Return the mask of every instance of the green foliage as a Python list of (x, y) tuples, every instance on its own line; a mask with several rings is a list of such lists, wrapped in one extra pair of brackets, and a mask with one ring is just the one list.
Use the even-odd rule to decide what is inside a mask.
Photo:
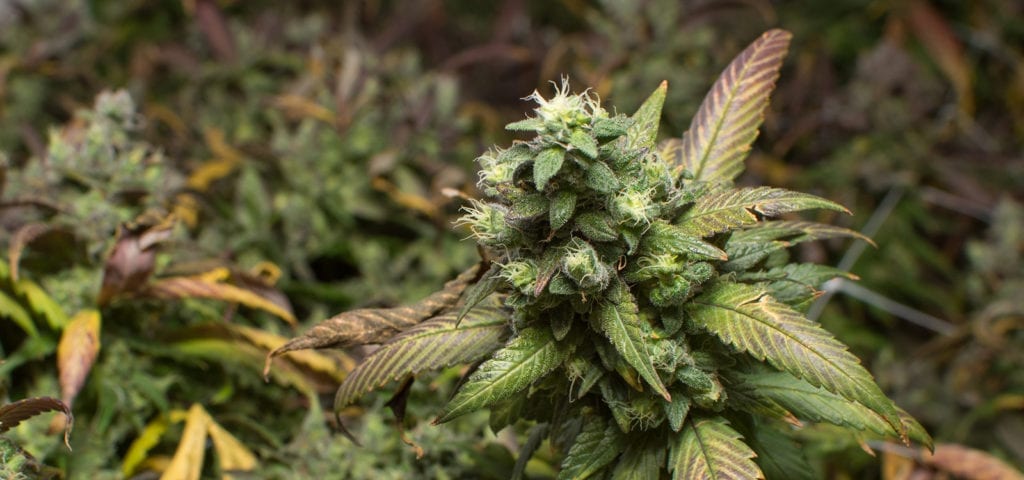
[[(818, 197), (769, 188), (736, 189), (731, 182), (755, 136), (789, 39), (789, 33), (771, 30), (736, 58), (712, 89), (679, 150), (649, 148), (659, 124), (652, 120), (665, 98), (664, 85), (631, 117), (610, 115), (591, 94), (570, 94), (565, 81), (549, 100), (534, 92), (536, 116), (509, 126), (511, 130), (536, 133), (533, 139), (481, 156), (481, 187), (489, 201), (472, 201), (461, 221), (482, 245), (495, 251), (497, 270), (480, 290), (502, 292), (512, 338), (471, 373), (434, 423), (445, 422), (474, 411), (488, 409), (506, 425), (516, 413), (546, 427), (553, 444), (582, 417), (584, 425), (562, 463), (562, 477), (653, 478), (666, 468), (677, 478), (754, 478), (762, 475), (751, 448), (730, 424), (748, 422), (751, 415), (765, 421), (756, 428), (772, 428), (772, 420), (833, 422), (857, 430), (877, 430), (906, 442), (911, 428), (917, 441), (930, 441), (881, 391), (855, 357), (825, 330), (782, 301), (771, 298), (772, 281), (816, 282), (840, 274), (833, 269), (807, 271), (773, 254), (802, 241), (833, 236), (858, 236), (849, 230), (804, 222), (770, 222), (764, 218), (791, 211), (819, 208), (844, 211), (843, 207)], [(775, 373), (807, 387), (802, 395), (771, 395), (751, 388), (746, 376), (772, 366)], [(366, 364), (393, 380), (420, 370), (405, 359), (427, 354), (402, 351), (401, 355), (372, 356)], [(469, 319), (454, 330), (449, 344), (431, 351), (446, 358), (462, 349), (480, 352), (456, 332), (474, 325)], [(594, 445), (610, 428), (621, 441)], [(336, 410), (354, 398), (343, 384)], [(603, 125), (610, 122), (628, 126), (615, 137)], [(865, 419), (859, 422), (833, 415), (835, 409)], [(566, 398), (580, 379), (586, 384), (572, 397)], [(802, 303), (807, 299), (791, 293), (784, 299)]]

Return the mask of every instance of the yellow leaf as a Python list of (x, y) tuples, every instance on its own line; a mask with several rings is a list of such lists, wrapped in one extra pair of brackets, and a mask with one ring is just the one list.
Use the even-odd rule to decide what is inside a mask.
[(286, 94), (278, 96), (274, 100), (274, 105), (283, 110), (288, 116), (299, 118), (313, 118), (331, 125), (335, 125), (335, 116), (333, 112), (327, 108), (311, 100), (296, 94)]
[(216, 128), (211, 128), (204, 131), (205, 140), (212, 153), (214, 158), (198, 167), (189, 177), (187, 183), (188, 187), (194, 190), (202, 192), (207, 190), (212, 183), (232, 173), (242, 161), (244, 154), (226, 142), (223, 131)]
[[(218, 456), (219, 465), (222, 472), (233, 471), (252, 471), (257, 465), (256, 456), (235, 437), (214, 421), (210, 420), (208, 432)], [(223, 479), (228, 480), (233, 479), (232, 475), (224, 474)]]
[(87, 309), (79, 312), (74, 316), (63, 331), (57, 350), (57, 364), (59, 372), (59, 381), (64, 402), (70, 406), (83, 385), (100, 350), (100, 340), (101, 322), (100, 313), (94, 309)]
[(147, 293), (156, 298), (167, 299), (206, 298), (242, 304), (248, 307), (266, 311), (281, 318), (290, 324), (295, 325), (297, 321), (290, 310), (251, 290), (223, 282), (230, 273), (227, 269), (219, 268), (196, 276), (181, 276), (168, 278), (156, 281), (147, 286)]
[(121, 470), (124, 477), (129, 478), (135, 473), (140, 465), (146, 460), (148, 452), (159, 443), (160, 437), (166, 432), (168, 425), (167, 420), (161, 416), (149, 423), (138, 437), (133, 441), (124, 457)]
[(36, 283), (27, 279), (20, 279), (15, 285), (15, 291), (20, 295), (26, 299), (33, 312), (42, 315), (47, 321), (50, 327), (56, 330), (63, 329), (67, 324), (69, 320), (66, 314), (60, 305), (56, 302)]
[[(350, 357), (346, 355), (331, 356), (325, 353), (311, 350), (301, 350), (285, 353), (284, 358), (297, 365), (329, 376), (339, 382), (343, 381), (349, 371), (355, 367), (355, 361)], [(229, 327), (242, 336), (250, 343), (269, 352), (283, 346), (289, 339), (263, 330), (243, 326), (233, 325)], [(268, 356), (265, 361), (264, 375), (265, 379), (269, 374), (272, 358)]]
[(198, 404), (193, 404), (188, 412), (185, 426), (181, 440), (170, 463), (161, 476), (161, 480), (199, 480), (204, 459), (206, 435), (212, 420), (206, 411)]

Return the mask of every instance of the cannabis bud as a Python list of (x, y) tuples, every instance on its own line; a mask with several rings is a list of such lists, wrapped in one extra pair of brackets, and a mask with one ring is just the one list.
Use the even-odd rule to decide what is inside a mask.
[[(817, 196), (768, 187), (738, 188), (732, 184), (755, 137), (789, 41), (789, 33), (773, 29), (735, 58), (709, 93), (684, 137), (655, 143), (667, 86), (664, 82), (631, 117), (607, 112), (593, 93), (571, 94), (565, 80), (548, 99), (534, 92), (535, 115), (507, 127), (534, 136), (480, 156), (480, 189), (487, 198), (472, 201), (459, 222), (496, 259), (489, 268), (471, 269), (433, 295), (410, 307), (349, 312), (326, 322), (387, 339), (344, 380), (335, 399), (336, 411), (374, 388), (430, 368), (480, 361), (434, 422), (441, 423), (486, 407), (494, 432), (525, 419), (535, 424), (518, 463), (521, 467), (545, 437), (566, 453), (558, 478), (660, 478), (666, 468), (674, 478), (787, 478), (810, 471), (785, 423), (828, 422), (877, 435), (931, 442), (921, 426), (889, 400), (846, 347), (802, 313), (824, 281), (844, 274), (831, 267), (790, 262), (785, 249), (800, 242), (832, 237), (864, 237), (848, 229), (804, 221), (768, 219), (783, 213), (812, 209), (847, 210)], [(311, 345), (340, 345), (361, 337), (349, 332), (295, 339), (274, 354)]]

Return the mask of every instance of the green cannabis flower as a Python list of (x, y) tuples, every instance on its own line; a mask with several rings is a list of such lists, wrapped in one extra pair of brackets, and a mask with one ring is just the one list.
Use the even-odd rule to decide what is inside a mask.
[[(313, 345), (343, 345), (368, 336), (386, 341), (344, 380), (334, 402), (337, 411), (372, 389), (427, 369), (480, 361), (434, 423), (443, 423), (473, 411), (489, 409), (493, 431), (528, 420), (535, 425), (517, 463), (516, 477), (545, 437), (565, 455), (558, 478), (660, 478), (666, 470), (675, 478), (807, 478), (811, 471), (789, 431), (803, 422), (827, 422), (879, 436), (931, 442), (923, 428), (882, 393), (868, 372), (841, 342), (801, 313), (817, 295), (816, 285), (844, 273), (822, 265), (790, 263), (786, 248), (800, 242), (832, 237), (863, 237), (847, 229), (805, 221), (767, 220), (782, 213), (812, 209), (847, 210), (817, 196), (768, 187), (738, 188), (732, 184), (754, 139), (789, 41), (789, 33), (773, 29), (734, 59), (710, 92), (683, 138), (655, 144), (667, 84), (662, 84), (634, 115), (609, 114), (592, 93), (571, 94), (565, 80), (549, 100), (534, 92), (535, 116), (507, 126), (534, 137), (481, 155), (480, 189), (488, 199), (473, 201), (460, 221), (496, 259), (489, 268), (475, 267), (416, 305), (395, 309), (352, 311), (330, 321), (343, 327)], [(311, 341), (299, 337), (273, 354), (300, 348)]]

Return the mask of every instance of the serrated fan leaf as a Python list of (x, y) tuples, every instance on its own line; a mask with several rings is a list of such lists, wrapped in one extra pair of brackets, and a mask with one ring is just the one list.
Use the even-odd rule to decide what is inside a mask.
[(37, 397), (20, 400), (0, 407), (0, 434), (17, 426), (23, 421), (49, 411), (59, 411), (65, 415), (64, 430), (65, 445), (69, 445), (68, 441), (73, 422), (73, 416), (70, 407), (60, 400), (50, 397)]
[[(869, 430), (883, 436), (900, 437), (902, 433), (895, 428), (880, 414), (864, 406), (784, 372), (766, 370), (762, 372), (741, 375), (737, 377), (742, 381), (742, 387), (751, 395), (772, 401), (801, 419), (816, 422), (824, 422), (864, 431)], [(923, 443), (928, 443), (925, 438), (914, 438)], [(897, 417), (902, 417), (901, 411), (897, 411)]]
[(677, 226), (671, 225), (662, 221), (653, 222), (641, 242), (641, 248), (649, 253), (656, 254), (670, 253), (687, 255), (694, 258), (720, 260), (725, 260), (729, 257), (726, 252), (713, 245), (702, 240), (697, 236), (689, 233)]
[(525, 328), (503, 348), (497, 351), (474, 372), (445, 407), (444, 412), (432, 423), (440, 424), (507, 398), (522, 390), (559, 366), (572, 351), (571, 344), (556, 341), (548, 327)]
[(791, 263), (783, 266), (770, 269), (766, 271), (743, 274), (738, 277), (739, 281), (751, 282), (764, 282), (763, 286), (772, 297), (779, 301), (792, 306), (813, 299), (819, 291), (818, 287), (833, 278), (841, 277), (853, 280), (856, 276), (838, 268), (812, 263)]
[(595, 416), (584, 419), (583, 427), (562, 463), (558, 478), (560, 480), (584, 480), (599, 471), (614, 460), (625, 448), (625, 436), (617, 426), (606, 421), (600, 417)]
[(865, 241), (873, 245), (874, 243), (870, 238), (856, 231), (846, 228), (817, 222), (799, 221), (776, 220), (774, 221), (764, 221), (752, 226), (734, 232), (729, 240), (738, 243), (757, 243), (775, 240), (783, 240), (791, 245), (796, 243), (842, 237), (854, 238)]
[(430, 369), (437, 369), (457, 364), (475, 362), (485, 357), (499, 347), (509, 332), (507, 311), (503, 309), (498, 301), (479, 306), (469, 313), (456, 328), (457, 315), (452, 312), (436, 317), (412, 327), (387, 341), (349, 373), (337, 391), (334, 406), (336, 411), (353, 402), (364, 394), (392, 381)]
[(782, 432), (766, 425), (760, 425), (753, 429), (753, 434), (747, 437), (746, 441), (756, 454), (755, 462), (759, 465), (767, 480), (812, 480), (816, 478), (799, 445), (791, 438)]
[(737, 56), (723, 72), (704, 99), (688, 130), (684, 135), (679, 155), (674, 161), (677, 173), (686, 170), (692, 173), (696, 180), (715, 182), (727, 182), (732, 180), (742, 171), (744, 159), (758, 133), (758, 129), (763, 120), (770, 93), (774, 88), (783, 59), (788, 49), (791, 34), (782, 30), (774, 29), (765, 33)]
[(664, 80), (655, 91), (648, 97), (631, 118), (635, 122), (627, 129), (626, 148), (631, 150), (641, 148), (654, 148), (659, 128), (662, 109), (666, 99), (668, 82)]
[(740, 434), (730, 427), (727, 421), (720, 417), (687, 419), (681, 433), (674, 435), (669, 463), (669, 468), (673, 473), (672, 480), (699, 480), (752, 479), (763, 478), (763, 474), (753, 459), (756, 455), (747, 444), (743, 442)]
[(342, 348), (350, 346), (384, 342), (395, 335), (436, 315), (441, 311), (456, 304), (465, 289), (482, 271), (484, 264), (479, 264), (462, 273), (455, 279), (445, 284), (443, 289), (412, 305), (394, 308), (362, 309), (342, 313), (326, 320), (267, 355), (272, 358), (290, 351), (321, 348)]
[(874, 244), (869, 238), (855, 231), (841, 227), (813, 222), (795, 221), (767, 221), (733, 232), (724, 248), (729, 257), (729, 261), (722, 265), (724, 271), (742, 271), (752, 267), (772, 253), (792, 246), (799, 243), (837, 237), (852, 237)]
[(456, 326), (463, 319), (466, 314), (492, 294), (505, 282), (499, 275), (501, 268), (500, 264), (495, 263), (485, 272), (479, 280), (468, 287), (465, 290), (463, 303), (458, 312)]
[(629, 365), (636, 369), (638, 374), (660, 395), (667, 401), (671, 402), (672, 398), (659, 376), (653, 364), (643, 332), (636, 302), (620, 280), (616, 285), (610, 288), (624, 290), (618, 294), (617, 304), (607, 300), (602, 302), (594, 309), (593, 320), (599, 330), (609, 339), (616, 350)]
[(828, 332), (796, 311), (764, 294), (763, 290), (747, 285), (731, 283), (717, 283), (692, 300), (687, 309), (690, 319), (697, 325), (720, 338), (723, 342), (732, 346), (795, 376), (849, 399), (859, 402), (884, 416), (889, 424), (902, 431), (896, 408), (875, 383), (870, 373), (861, 366), (859, 360)]
[(681, 217), (676, 224), (688, 234), (700, 237), (706, 237), (714, 234), (757, 223), (760, 216), (772, 217), (784, 213), (812, 209), (827, 209), (850, 213), (847, 209), (836, 203), (814, 195), (770, 187), (755, 187), (751, 188), (730, 189), (709, 194), (699, 198)]

